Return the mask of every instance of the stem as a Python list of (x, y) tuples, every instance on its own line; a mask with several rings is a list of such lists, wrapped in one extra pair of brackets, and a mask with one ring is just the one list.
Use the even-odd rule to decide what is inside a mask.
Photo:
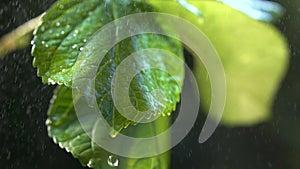
[(32, 35), (33, 30), (34, 30), (39, 23), (41, 19), (42, 15), (39, 16), (30, 20), (17, 28), (11, 32), (3, 36), (0, 40), (0, 59), (2, 58), (11, 52), (15, 50), (20, 49), (27, 47), (30, 43), (30, 42)]

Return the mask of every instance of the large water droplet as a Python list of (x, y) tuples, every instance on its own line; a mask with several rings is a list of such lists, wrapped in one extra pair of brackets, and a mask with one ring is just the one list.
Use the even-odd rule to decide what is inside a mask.
[(111, 155), (109, 156), (108, 157), (107, 161), (109, 166), (113, 167), (117, 167), (119, 165), (119, 161), (115, 156)]

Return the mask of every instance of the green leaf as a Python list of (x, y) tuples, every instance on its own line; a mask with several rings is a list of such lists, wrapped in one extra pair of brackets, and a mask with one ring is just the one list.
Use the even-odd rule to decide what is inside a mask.
[[(169, 154), (167, 153), (157, 156), (149, 158), (137, 159), (133, 159), (115, 156), (104, 150), (92, 141), (87, 133), (82, 128), (78, 120), (73, 106), (72, 89), (64, 86), (60, 86), (55, 91), (48, 113), (48, 118), (46, 123), (48, 127), (48, 133), (50, 137), (52, 137), (55, 143), (59, 144), (60, 147), (65, 149), (73, 155), (74, 157), (79, 159), (82, 165), (97, 169), (101, 169), (112, 168), (108, 164), (109, 156), (114, 156), (118, 161), (118, 169), (126, 169), (130, 168), (141, 169), (168, 169), (169, 161)], [(170, 117), (161, 117), (160, 119), (145, 125), (131, 126), (124, 130), (125, 133), (130, 133), (131, 136), (139, 137), (147, 135), (155, 135), (159, 131), (166, 129), (169, 125)], [(94, 127), (94, 123), (89, 123), (91, 124), (89, 132), (92, 132)], [(95, 119), (89, 119), (91, 122)]]
[[(35, 57), (34, 64), (38, 69), (38, 75), (42, 77), (44, 82), (63, 83), (70, 87), (73, 74), (73, 67), (82, 48), (91, 36), (101, 27), (105, 24), (117, 18), (139, 12), (150, 11), (153, 9), (144, 3), (136, 2), (104, 1), (94, 0), (88, 1), (60, 0), (48, 10), (42, 20), (44, 20), (37, 30), (34, 38), (33, 55)], [(114, 105), (111, 90), (111, 85), (117, 66), (127, 57), (131, 54), (138, 51), (149, 48), (157, 48), (167, 50), (175, 54), (180, 58), (183, 59), (182, 47), (179, 42), (165, 37), (161, 35), (143, 34), (126, 39), (118, 44), (109, 51), (102, 61), (99, 67), (95, 83), (97, 100), (100, 110), (105, 118), (114, 129), (110, 134), (115, 135), (125, 127), (132, 123), (121, 115), (116, 109)], [(179, 84), (170, 76), (165, 72), (158, 70), (146, 70), (140, 73), (131, 81), (130, 90), (130, 100), (139, 111), (154, 110), (161, 100), (151, 97), (151, 92), (157, 89), (161, 90), (165, 100), (165, 107), (160, 113), (165, 114), (169, 114), (176, 108), (176, 104), (180, 98), (180, 94), (184, 73), (184, 65), (179, 63), (173, 63), (176, 73)], [(164, 59), (162, 55), (155, 61), (163, 66), (171, 61)], [(140, 66), (145, 64), (141, 62), (133, 63)]]
[[(239, 12), (221, 3), (210, 1), (188, 1), (193, 5), (197, 7), (203, 14), (203, 18), (198, 17), (189, 12), (178, 4), (172, 1), (164, 1), (148, 0), (148, 2), (160, 11), (176, 15), (188, 20), (205, 33), (215, 47), (219, 55), (224, 67), (227, 81), (227, 98), (225, 107), (225, 111), (223, 115), (223, 123), (231, 126), (236, 125), (250, 125), (265, 121), (269, 119), (274, 96), (279, 86), (281, 80), (285, 72), (288, 60), (288, 48), (284, 38), (273, 26), (265, 23), (254, 20)], [(208, 75), (203, 64), (197, 61), (194, 66), (194, 70), (199, 86), (201, 94), (203, 108), (207, 111), (210, 104), (210, 84)]]

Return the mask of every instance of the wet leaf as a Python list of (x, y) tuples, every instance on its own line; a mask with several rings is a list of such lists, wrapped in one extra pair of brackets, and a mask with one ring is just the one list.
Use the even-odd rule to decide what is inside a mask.
[[(109, 2), (95, 1), (75, 1), (61, 0), (56, 3), (46, 14), (43, 18), (43, 22), (37, 30), (34, 41), (33, 54), (35, 57), (34, 65), (38, 67), (38, 74), (43, 77), (43, 82), (63, 83), (70, 87), (73, 73), (73, 67), (81, 50), (92, 34), (106, 23), (111, 21), (116, 18), (138, 12), (149, 11), (153, 9), (144, 3), (134, 2), (126, 2), (113, 1)], [(181, 45), (176, 41), (165, 37), (161, 35), (143, 34), (126, 39), (118, 44), (110, 50), (104, 58), (99, 67), (96, 79), (96, 96), (100, 110), (105, 118), (114, 129), (110, 134), (115, 135), (125, 127), (132, 123), (121, 115), (114, 106), (111, 90), (111, 86), (116, 69), (121, 62), (131, 54), (138, 51), (149, 48), (157, 48), (167, 50), (175, 54), (182, 59), (183, 57)], [(137, 74), (131, 82), (130, 89), (130, 100), (138, 111), (154, 110), (161, 104), (159, 99), (151, 97), (151, 92), (157, 89), (161, 91), (164, 97), (165, 102), (164, 107), (160, 113), (165, 114), (169, 114), (176, 108), (176, 104), (179, 100), (180, 90), (184, 75), (183, 64), (175, 62), (173, 65), (180, 84), (178, 84), (173, 78), (163, 71), (150, 69)], [(172, 62), (161, 57), (157, 57), (156, 62), (161, 65)], [(131, 63), (141, 66), (146, 63), (141, 62)], [(64, 30), (64, 34), (60, 33)]]
[[(93, 122), (86, 133), (81, 126), (78, 120), (74, 109), (72, 95), (72, 89), (64, 86), (60, 86), (55, 91), (48, 113), (47, 123), (49, 136), (52, 137), (55, 143), (59, 144), (60, 147), (65, 149), (73, 155), (74, 157), (79, 159), (82, 165), (97, 169), (109, 169), (114, 164), (120, 169), (126, 169), (130, 168), (141, 169), (168, 169), (169, 161), (169, 154), (167, 153), (157, 156), (149, 158), (135, 159), (120, 157), (114, 155), (104, 150), (92, 141), (88, 134), (87, 132), (93, 132), (94, 124)], [(131, 126), (123, 131), (129, 133), (133, 137), (139, 137), (147, 135), (155, 135), (159, 130), (166, 129), (169, 125), (170, 117), (164, 117), (146, 125), (138, 126)], [(154, 146), (152, 151), (155, 151)], [(92, 122), (94, 119), (90, 119)], [(108, 161), (113, 160), (115, 161)]]

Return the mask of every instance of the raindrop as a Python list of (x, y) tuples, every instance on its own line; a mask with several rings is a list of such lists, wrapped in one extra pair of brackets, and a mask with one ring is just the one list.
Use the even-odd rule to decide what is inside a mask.
[(66, 28), (70, 28), (70, 25), (66, 25)]
[(77, 35), (79, 31), (77, 30), (75, 30), (75, 32)]
[(78, 35), (74, 33), (73, 36), (76, 37)]
[(6, 159), (9, 160), (10, 160), (11, 156), (11, 152), (8, 152)]
[(82, 47), (81, 46), (80, 51), (83, 51), (85, 49)]
[(75, 44), (71, 47), (74, 49), (77, 48), (77, 44)]
[(110, 131), (110, 134), (111, 138), (116, 138), (119, 133), (120, 132), (116, 131), (113, 129), (114, 130)]
[(109, 156), (108, 157), (107, 161), (109, 166), (113, 167), (117, 167), (119, 165), (119, 161), (115, 156), (111, 155)]
[(51, 120), (49, 119), (47, 119), (45, 123), (46, 125), (50, 125), (51, 124)]
[(86, 38), (85, 40), (84, 38), (83, 42), (87, 42)]
[(55, 83), (55, 81), (50, 78), (48, 78), (48, 82), (54, 85)]
[(44, 45), (45, 43), (45, 41), (40, 42)]
[(58, 28), (60, 26), (60, 22), (57, 22), (56, 25)]
[(65, 35), (65, 31), (61, 31), (62, 36), (64, 33)]

